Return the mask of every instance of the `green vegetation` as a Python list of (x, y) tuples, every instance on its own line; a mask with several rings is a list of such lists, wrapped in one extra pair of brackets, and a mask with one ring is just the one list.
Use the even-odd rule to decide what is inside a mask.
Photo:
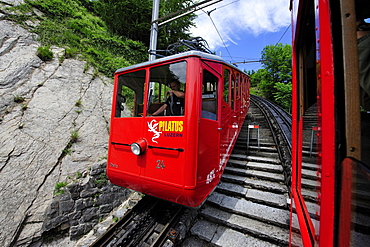
[(57, 184), (56, 182), (54, 195), (57, 195), (64, 194), (65, 190), (64, 192), (64, 187), (67, 186), (68, 182), (58, 182)]
[[(31, 30), (39, 35), (39, 39), (43, 45), (38, 54), (43, 60), (50, 59), (51, 54), (47, 52), (47, 48), (51, 45), (67, 48), (64, 57), (60, 58), (62, 63), (65, 58), (74, 57), (78, 54), (81, 54), (82, 59), (86, 60), (90, 66), (95, 67), (99, 72), (111, 77), (113, 72), (118, 68), (144, 61), (147, 57), (147, 48), (140, 42), (131, 40), (124, 37), (112, 34), (108, 29), (104, 21), (94, 13), (85, 8), (81, 1), (77, 0), (26, 0), (24, 5), (12, 8), (23, 14), (14, 15), (8, 18), (21, 24), (26, 20), (39, 21), (39, 25)], [(33, 8), (40, 10), (44, 15), (40, 16), (28, 14)]]
[[(92, 65), (98, 72), (110, 77), (116, 69), (145, 61), (149, 58), (147, 53), (149, 41), (151, 16), (152, 12), (152, 0), (119, 0), (115, 1), (105, 0), (25, 0), (24, 4), (10, 8), (17, 13), (6, 18), (13, 20), (37, 33), (42, 44), (38, 54), (42, 60), (52, 59), (52, 54), (49, 49), (51, 45), (65, 48), (65, 55), (59, 58), (60, 63), (69, 58), (74, 58), (78, 55), (88, 62), (85, 71)], [(187, 31), (193, 23), (194, 15), (188, 15), (160, 29), (158, 49), (166, 48), (170, 42), (189, 37)], [(192, 0), (161, 0), (160, 15), (163, 16), (192, 4)], [(31, 27), (25, 25), (27, 20), (38, 24)], [(44, 14), (35, 14), (35, 9)]]
[(76, 101), (75, 106), (77, 107), (81, 107), (82, 105), (82, 104), (81, 100), (77, 100), (79, 101)]
[(103, 157), (99, 157), (98, 161), (105, 160), (107, 159), (107, 156), (101, 156)]
[(45, 61), (52, 60), (53, 58), (53, 53), (50, 49), (50, 48), (49, 44), (48, 46), (44, 46), (38, 47), (37, 54), (37, 55), (41, 60)]
[(63, 150), (62, 151), (63, 154), (66, 155), (71, 155), (73, 151), (73, 150), (67, 147), (68, 148), (66, 148)]
[[(105, 22), (111, 32), (117, 35), (140, 41), (145, 44), (146, 47), (149, 47), (151, 18), (152, 18), (152, 12), (153, 0), (120, 0), (116, 1), (106, 0), (100, 0), (90, 5), (90, 8), (94, 8), (95, 10)], [(159, 30), (158, 39), (158, 49), (166, 49), (167, 46), (181, 39), (187, 39), (190, 37), (189, 28), (194, 25), (193, 21), (196, 17), (193, 13), (162, 26)], [(160, 0), (159, 17), (165, 16), (194, 4), (194, 1), (190, 0)]]
[(246, 72), (250, 75), (251, 81), (251, 93), (261, 96), (280, 105), (286, 110), (290, 112), (291, 108), (291, 91), (292, 87), (291, 64), (291, 46), (287, 44), (285, 45), (278, 43), (279, 44), (266, 46), (261, 53), (263, 70), (262, 68), (257, 71), (253, 71)]
[(71, 137), (70, 142), (72, 143), (76, 143), (79, 137), (78, 131), (76, 130), (72, 130), (71, 133), (70, 139)]
[(23, 111), (27, 110), (28, 106), (27, 104), (21, 104), (21, 108)]
[(24, 97), (17, 95), (13, 95), (13, 101), (16, 103), (21, 103), (26, 99)]
[(107, 181), (108, 183), (108, 180), (105, 174), (100, 174), (100, 179), (94, 180), (94, 183), (98, 185), (101, 185), (106, 183)]

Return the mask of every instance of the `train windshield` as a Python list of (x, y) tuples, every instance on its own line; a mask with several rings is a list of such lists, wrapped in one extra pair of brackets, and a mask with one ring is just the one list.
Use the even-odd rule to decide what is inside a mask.
[(159, 116), (182, 116), (184, 115), (186, 80), (186, 62), (182, 61), (177, 63), (169, 64), (152, 68), (150, 71), (150, 81), (148, 90), (147, 113), (148, 115)]
[(142, 112), (144, 96), (145, 80), (146, 72), (147, 71), (143, 70), (138, 71), (121, 75), (118, 78), (118, 83), (116, 100), (116, 104), (115, 117), (138, 117), (142, 115)]

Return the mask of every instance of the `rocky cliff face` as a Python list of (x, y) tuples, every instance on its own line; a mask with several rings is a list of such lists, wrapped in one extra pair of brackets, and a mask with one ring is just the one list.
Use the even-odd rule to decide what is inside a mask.
[(8, 246), (19, 242), (28, 243), (34, 238), (40, 237), (45, 229), (45, 217), (53, 202), (56, 184), (86, 171), (91, 167), (102, 164), (107, 157), (108, 126), (110, 115), (112, 80), (94, 75), (93, 69), (87, 69), (86, 62), (72, 59), (59, 60), (65, 50), (56, 47), (52, 47), (54, 59), (46, 62), (37, 57), (37, 49), (40, 45), (35, 35), (13, 23), (3, 19), (0, 13), (0, 224), (2, 229), (0, 233), (0, 246)]

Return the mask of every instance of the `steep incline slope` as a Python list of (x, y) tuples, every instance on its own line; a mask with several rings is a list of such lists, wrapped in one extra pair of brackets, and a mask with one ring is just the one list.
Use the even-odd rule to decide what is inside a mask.
[[(2, 229), (0, 233), (0, 246), (7, 246), (18, 237), (36, 236), (41, 234), (45, 211), (52, 201), (54, 191), (56, 183), (63, 181), (72, 174), (85, 171), (90, 167), (104, 162), (104, 158), (107, 154), (108, 126), (110, 115), (112, 80), (95, 76), (92, 69), (85, 71), (85, 62), (71, 59), (60, 60), (64, 50), (53, 46), (54, 59), (45, 63), (37, 57), (37, 49), (40, 45), (36, 40), (35, 35), (9, 21), (3, 20), (0, 14), (0, 224)], [(77, 143), (72, 137), (78, 133)]]

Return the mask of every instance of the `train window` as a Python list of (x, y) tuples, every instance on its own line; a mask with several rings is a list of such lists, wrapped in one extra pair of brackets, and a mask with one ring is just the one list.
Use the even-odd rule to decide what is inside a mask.
[(150, 70), (150, 79), (147, 106), (147, 113), (156, 116), (184, 116), (184, 110), (185, 103), (184, 96), (185, 98), (186, 75), (186, 61), (155, 67)]
[(235, 83), (236, 98), (239, 98), (239, 73), (237, 73), (236, 76), (236, 83), (235, 81), (236, 85)]
[(230, 71), (227, 69), (225, 69), (224, 72), (224, 88), (223, 97), (226, 104), (230, 103), (229, 102), (229, 89)]
[(142, 112), (143, 98), (144, 89), (145, 81), (145, 74), (146, 74), (145, 70), (138, 71), (121, 75), (118, 78), (118, 83), (116, 99), (116, 106), (115, 117), (132, 117), (139, 116), (140, 112)]
[(217, 120), (217, 96), (218, 78), (207, 70), (204, 70), (203, 74), (202, 89), (202, 118), (210, 119), (213, 120)]
[(234, 111), (234, 107), (235, 93), (235, 77), (236, 76), (232, 75), (231, 86), (231, 99), (230, 104), (231, 102), (231, 107)]

